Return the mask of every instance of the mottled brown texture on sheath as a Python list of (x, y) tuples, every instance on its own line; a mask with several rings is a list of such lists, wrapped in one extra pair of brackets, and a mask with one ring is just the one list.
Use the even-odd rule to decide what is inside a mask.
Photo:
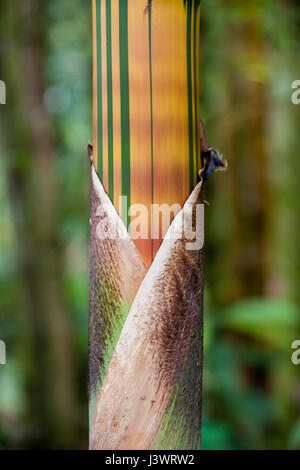
[[(157, 283), (157, 288), (160, 293), (157, 297), (157, 304), (154, 309), (155, 312), (161, 312), (158, 322), (156, 339), (158, 349), (157, 360), (161, 383), (170, 390), (171, 394), (168, 407), (172, 406), (172, 412), (168, 418), (167, 427), (162, 423), (162, 435), (158, 446), (165, 449), (172, 445), (172, 449), (200, 449), (201, 429), (202, 364), (203, 360), (203, 294), (204, 278), (203, 274), (204, 258), (203, 249), (190, 251), (186, 250), (185, 246), (186, 240), (181, 240), (174, 246), (168, 267)], [(193, 217), (193, 229), (195, 229), (195, 217)], [(203, 202), (200, 194), (199, 203)], [(180, 428), (180, 436), (176, 435)]]
[[(177, 263), (182, 253), (172, 259), (170, 266), (171, 275), (163, 284), (162, 294), (165, 298), (165, 308), (164, 313), (161, 317), (158, 329), (158, 345), (159, 349), (158, 362), (162, 381), (171, 391), (169, 406), (173, 403), (173, 411), (168, 423), (168, 433), (164, 434), (164, 439), (173, 434), (180, 428), (183, 440), (187, 442), (186, 448), (194, 449), (200, 446), (201, 416), (202, 348), (203, 317), (202, 312), (203, 276), (203, 253), (199, 252), (199, 256), (195, 255), (186, 256), (178, 269)], [(168, 282), (171, 290), (167, 289)], [(185, 255), (190, 252), (185, 251)]]
[(171, 386), (176, 382), (184, 360), (195, 333), (197, 322), (199, 318), (199, 306), (201, 302), (200, 296), (202, 292), (201, 281), (202, 280), (200, 266), (201, 255), (198, 256), (188, 251), (184, 250), (179, 245), (178, 250), (174, 250), (174, 255), (170, 260), (167, 271), (157, 284), (157, 288), (160, 294), (155, 310), (157, 312), (165, 312), (160, 317), (157, 328), (157, 337), (159, 348), (159, 356), (158, 354), (159, 366), (165, 383)]
[[(92, 183), (91, 202), (91, 224), (90, 247), (90, 277), (89, 300), (89, 392), (97, 392), (99, 381), (102, 381), (101, 373), (103, 370), (104, 356), (106, 345), (110, 340), (112, 335), (112, 330), (121, 304), (120, 277), (119, 260), (120, 256), (118, 243), (114, 240), (107, 239), (103, 240), (99, 239), (96, 234), (97, 226), (100, 221), (97, 211), (100, 201), (96, 194), (94, 186)], [(104, 217), (101, 221), (103, 225), (108, 224)]]

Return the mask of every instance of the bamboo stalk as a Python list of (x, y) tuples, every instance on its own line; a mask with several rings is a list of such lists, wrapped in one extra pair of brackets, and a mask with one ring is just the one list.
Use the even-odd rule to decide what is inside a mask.
[[(144, 448), (197, 449), (200, 444), (200, 410), (201, 394), (203, 259), (202, 250), (187, 251), (184, 247), (186, 240), (182, 238), (172, 245), (166, 240), (160, 245), (165, 234), (161, 223), (158, 240), (151, 237), (154, 231), (153, 204), (178, 204), (182, 207), (197, 183), (197, 175), (200, 168), (199, 101), (199, 76), (197, 60), (199, 36), (199, 0), (159, 0), (147, 1), (143, 0), (93, 0), (94, 92), (94, 163), (97, 170), (92, 170), (92, 216), (90, 302), (90, 386), (91, 448), (133, 449)], [(129, 223), (134, 221), (128, 208), (137, 203), (147, 207), (148, 238), (131, 241)], [(116, 224), (124, 230), (128, 228), (125, 244), (119, 240), (98, 240), (97, 229)], [(200, 182), (185, 207), (194, 206), (202, 201)], [(187, 214), (184, 210), (177, 214), (170, 229), (174, 230)], [(125, 211), (119, 208), (119, 196), (127, 196)], [(129, 264), (122, 261), (123, 250)], [(103, 218), (96, 217), (99, 207)], [(118, 211), (125, 222), (123, 226)], [(146, 275), (146, 267), (152, 265)]]

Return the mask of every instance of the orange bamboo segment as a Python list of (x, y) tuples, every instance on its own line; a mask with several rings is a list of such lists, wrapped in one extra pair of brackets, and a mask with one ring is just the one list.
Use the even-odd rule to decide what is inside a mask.
[[(193, 39), (195, 32), (195, 14), (197, 13), (194, 8), (193, 10), (192, 8), (191, 21), (191, 67), (193, 72), (195, 69), (195, 49), (194, 51), (195, 45)], [(196, 149), (197, 131), (194, 125), (193, 128), (193, 174), (196, 175)], [(196, 88), (195, 78), (196, 78), (194, 73), (192, 73), (191, 76), (192, 87), (192, 91), (193, 97), (195, 96), (195, 92)], [(195, 100), (193, 99), (192, 113), (192, 117), (193, 123), (195, 123), (196, 115), (197, 110), (195, 104)]]
[[(94, 63), (93, 70), (93, 139), (94, 155), (97, 156), (98, 154), (98, 104), (97, 91), (98, 83), (97, 78), (98, 80), (97, 73), (97, 28), (96, 5), (96, 0), (92, 0), (92, 11), (93, 33), (93, 65)], [(95, 166), (96, 172), (98, 169), (98, 158), (95, 158)]]
[(144, 205), (145, 209), (134, 211), (131, 216), (131, 224), (133, 224), (136, 216), (141, 222), (136, 231), (148, 228), (146, 235), (147, 239), (139, 238), (135, 240), (136, 245), (148, 267), (151, 263), (152, 258), (151, 221), (152, 185), (151, 180), (151, 111), (150, 82), (148, 17), (145, 13), (145, 2), (141, 1), (129, 1), (128, 8), (128, 43), (129, 65), (129, 85), (130, 107), (130, 159), (131, 205), (140, 204)]
[[(93, 0), (94, 29), (98, 30), (98, 37), (94, 32), (94, 79), (99, 83), (94, 98), (94, 142), (95, 166), (99, 160), (99, 174), (106, 190), (120, 214), (119, 197), (126, 196), (128, 203), (124, 217), (136, 227), (137, 215), (143, 226), (136, 228), (148, 231), (148, 239), (138, 238), (135, 242), (148, 267), (161, 242), (165, 229), (161, 219), (159, 230), (151, 218), (153, 211), (152, 204), (182, 204), (195, 184), (200, 163), (199, 126), (199, 73), (197, 64), (199, 35), (199, 0), (185, 2), (178, 0), (160, 0), (149, 2), (142, 0)], [(135, 203), (144, 205), (145, 216), (138, 212), (130, 217), (128, 211)], [(101, 50), (101, 56), (97, 64), (97, 48)], [(159, 239), (150, 240), (153, 232)]]
[[(165, 2), (158, 2), (152, 12), (152, 31), (153, 91), (153, 113), (154, 155), (153, 170), (154, 204), (160, 204), (165, 203), (171, 205), (178, 203), (182, 205), (190, 190), (189, 179), (189, 147), (188, 124), (187, 77), (186, 11), (177, 0), (170, 0)], [(159, 240), (153, 240), (154, 256), (164, 234), (161, 234)]]
[[(195, 48), (194, 55), (195, 53), (194, 71), (195, 76), (194, 83), (195, 114), (195, 123), (194, 121), (195, 129), (195, 142), (196, 140), (195, 146), (196, 176), (201, 167), (201, 160), (200, 156), (201, 152), (199, 127), (200, 123), (200, 72), (199, 65), (200, 43), (200, 9), (199, 4), (194, 11), (195, 20), (194, 21), (195, 28), (194, 35), (195, 39), (194, 46)], [(198, 1), (200, 5), (200, 1), (198, 0)]]
[(114, 199), (115, 208), (122, 217), (122, 208), (120, 204), (120, 198), (122, 195), (121, 161), (121, 120), (120, 97), (121, 90), (120, 89), (120, 62), (119, 39), (119, 4), (117, 1), (113, 1), (111, 5), (111, 16), (112, 38), (112, 82), (113, 104), (113, 154), (114, 166), (113, 164), (114, 172)]

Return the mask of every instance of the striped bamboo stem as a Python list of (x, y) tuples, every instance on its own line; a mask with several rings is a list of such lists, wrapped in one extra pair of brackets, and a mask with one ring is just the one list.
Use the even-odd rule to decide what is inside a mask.
[[(90, 354), (90, 397), (91, 449), (195, 449), (200, 447), (200, 412), (201, 390), (203, 265), (202, 250), (185, 251), (183, 238), (171, 244), (163, 239), (167, 228), (161, 223), (159, 238), (153, 239), (153, 204), (193, 206), (202, 201), (202, 183), (197, 183), (200, 168), (199, 101), (199, 73), (198, 69), (200, 0), (93, 0), (93, 15), (94, 147), (92, 177), (91, 260), (89, 322)], [(130, 209), (136, 204), (143, 204), (147, 209), (148, 238), (133, 241), (130, 236), (130, 225), (135, 219)], [(112, 241), (98, 235), (115, 224), (125, 236)], [(193, 213), (183, 209), (176, 216), (169, 230), (177, 230), (177, 224), (188, 215), (195, 224)], [(125, 204), (119, 205), (120, 196), (126, 196)]]
[[(127, 196), (126, 214), (122, 214), (130, 225), (129, 206), (136, 203), (143, 204), (150, 209), (151, 204), (183, 204), (195, 185), (200, 164), (199, 121), (199, 78), (198, 63), (200, 0), (153, 0), (147, 4), (147, 0), (93, 0), (94, 88), (94, 156), (96, 169), (114, 205), (120, 214), (119, 196)], [(164, 236), (162, 232), (158, 240), (137, 240), (136, 244), (148, 267)], [(149, 236), (151, 233), (151, 218), (149, 218)]]

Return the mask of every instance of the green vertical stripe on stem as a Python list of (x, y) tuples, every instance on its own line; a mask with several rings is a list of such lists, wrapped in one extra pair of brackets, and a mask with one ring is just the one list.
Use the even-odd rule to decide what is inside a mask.
[(152, 202), (151, 211), (151, 254), (153, 259), (153, 213), (154, 191), (154, 183), (153, 160), (153, 104), (152, 81), (152, 2), (148, 0), (148, 31), (149, 53), (149, 62), (150, 84), (150, 102), (151, 136), (151, 204)]
[(192, 9), (193, 7), (192, 2), (187, 2), (187, 32), (186, 36), (187, 46), (187, 75), (188, 97), (188, 114), (189, 148), (189, 165), (190, 187), (191, 192), (194, 185), (194, 156), (193, 133), (193, 107), (192, 84), (191, 56), (191, 41)]
[(194, 28), (193, 26), (194, 34), (193, 42), (194, 60), (194, 97), (195, 119), (195, 132), (196, 154), (195, 156), (196, 160), (196, 171), (198, 176), (199, 166), (199, 143), (198, 136), (199, 132), (198, 125), (198, 98), (197, 75), (197, 67), (199, 66), (197, 54), (197, 39), (198, 35), (197, 26), (197, 17), (198, 9), (200, 5), (200, 0), (195, 0), (194, 9)]
[(122, 196), (127, 195), (127, 209), (126, 218), (122, 218), (127, 221), (127, 228), (129, 223), (129, 217), (128, 212), (130, 205), (130, 129), (129, 98), (129, 74), (128, 41), (128, 0), (119, 0), (119, 33), (120, 55), (120, 87), (121, 95), (120, 99), (121, 109), (121, 155), (122, 163), (121, 161), (122, 175)]
[(111, 30), (111, 0), (106, 0), (106, 35), (107, 57), (107, 108), (108, 130), (108, 193), (111, 200), (113, 201), (114, 193), (114, 177), (113, 173), (114, 169), (113, 160), (113, 102), (112, 79), (112, 53)]
[(102, 58), (101, 35), (101, 0), (96, 0), (96, 19), (97, 33), (96, 37), (97, 43), (97, 119), (98, 125), (97, 124), (98, 147), (98, 173), (102, 181), (103, 178), (103, 133), (102, 110)]

